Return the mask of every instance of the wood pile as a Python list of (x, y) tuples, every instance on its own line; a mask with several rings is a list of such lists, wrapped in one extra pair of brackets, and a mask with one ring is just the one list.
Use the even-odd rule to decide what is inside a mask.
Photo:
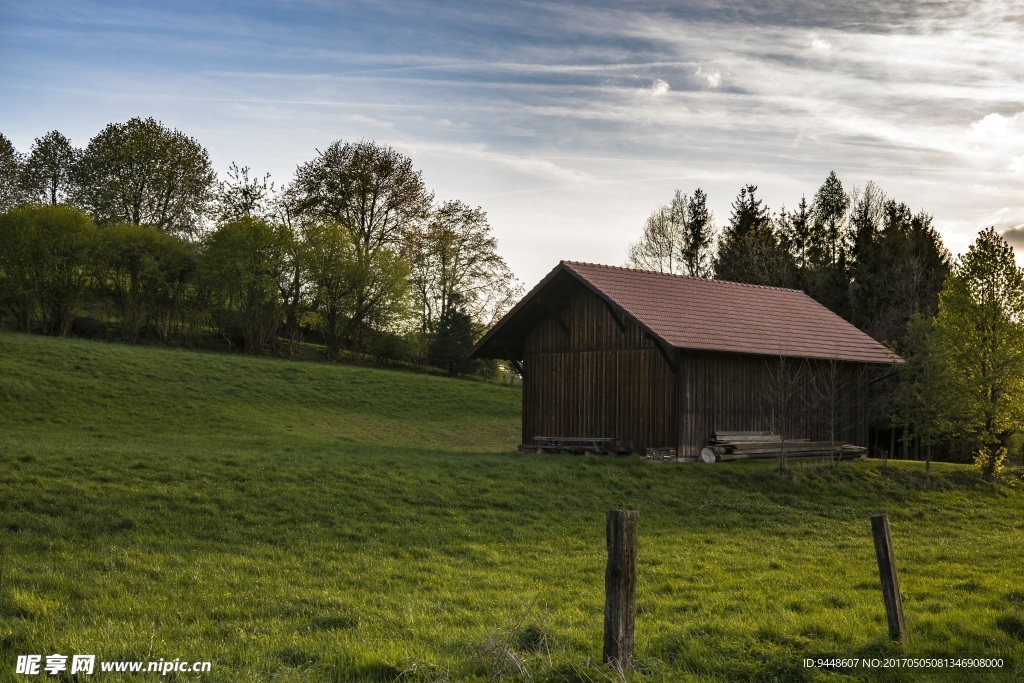
[(645, 457), (647, 460), (660, 461), (677, 461), (677, 452), (675, 448), (667, 447), (662, 448), (646, 448)]
[(708, 463), (752, 459), (775, 459), (780, 457), (784, 448), (787, 459), (794, 458), (815, 458), (866, 459), (867, 448), (838, 442), (820, 441), (811, 441), (807, 439), (783, 439), (780, 435), (765, 431), (717, 431), (712, 433), (708, 446), (701, 450), (701, 459)]

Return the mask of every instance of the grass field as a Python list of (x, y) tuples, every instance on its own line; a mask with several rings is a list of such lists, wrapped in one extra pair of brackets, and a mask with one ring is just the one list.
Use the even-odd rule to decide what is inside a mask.
[[(926, 479), (919, 463), (846, 463), (777, 473), (767, 464), (664, 465), (636, 459), (518, 454), (519, 390), (403, 372), (0, 334), (0, 679), (30, 680), (13, 674), (17, 654), (88, 653), (105, 660), (211, 660), (213, 671), (203, 675), (95, 674), (78, 680), (330, 681), (485, 680), (502, 676), (557, 681), (617, 680), (601, 665), (605, 509), (626, 506), (641, 511), (636, 680), (1022, 680), (1024, 666), (1024, 485), (1015, 473), (990, 485), (964, 467), (937, 465)], [(868, 518), (881, 510), (890, 513), (911, 636), (906, 649), (888, 643)], [(887, 657), (1002, 657), (1001, 670), (815, 670), (803, 668), (804, 657)]]

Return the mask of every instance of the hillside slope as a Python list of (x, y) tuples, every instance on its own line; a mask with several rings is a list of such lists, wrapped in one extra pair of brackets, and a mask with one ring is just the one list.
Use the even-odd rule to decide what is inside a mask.
[[(638, 459), (517, 454), (519, 395), (515, 389), (399, 372), (0, 334), (0, 681), (20, 654), (93, 653), (103, 660), (210, 660), (214, 673), (177, 680), (488, 680), (492, 675), (562, 681), (616, 680), (599, 662), (602, 624), (605, 509), (631, 506), (641, 512), (636, 680), (964, 680), (964, 670), (807, 669), (804, 657), (981, 656), (1002, 658), (1002, 667), (970, 670), (971, 680), (1016, 680), (1024, 657), (1024, 488), (1016, 477), (987, 485), (966, 468), (939, 465), (928, 479), (917, 462), (883, 469), (874, 462), (798, 468), (782, 476), (765, 463), (673, 466)], [(879, 510), (890, 513), (912, 641), (905, 650), (888, 643), (868, 520)], [(168, 680), (155, 675), (104, 674), (103, 680)]]

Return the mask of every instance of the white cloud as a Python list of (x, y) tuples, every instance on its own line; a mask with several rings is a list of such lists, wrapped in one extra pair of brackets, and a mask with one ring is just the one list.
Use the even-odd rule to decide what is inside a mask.
[(826, 39), (820, 38), (813, 38), (809, 44), (813, 51), (826, 53), (832, 50), (832, 43)]
[(971, 123), (968, 138), (971, 142), (984, 145), (990, 145), (1003, 144), (1007, 139), (1019, 114), (1009, 118), (997, 113), (991, 113), (980, 119)]
[(661, 79), (655, 79), (652, 84), (648, 89), (650, 90), (652, 97), (657, 97), (666, 94), (670, 89), (669, 83)]
[(991, 113), (971, 123), (968, 129), (967, 138), (973, 152), (987, 156), (991, 161), (1018, 176), (1024, 176), (1024, 111), (1011, 116), (1004, 116), (998, 113)]
[(422, 153), (440, 157), (457, 158), (473, 160), (487, 164), (501, 166), (526, 176), (569, 184), (592, 183), (595, 178), (591, 174), (557, 164), (546, 158), (541, 157), (506, 153), (495, 150), (484, 144), (444, 144), (413, 142), (397, 143), (397, 145), (410, 151), (413, 156)]
[(703, 67), (699, 67), (694, 74), (698, 78), (703, 80), (709, 88), (718, 88), (721, 83), (721, 74), (716, 71), (706, 71)]

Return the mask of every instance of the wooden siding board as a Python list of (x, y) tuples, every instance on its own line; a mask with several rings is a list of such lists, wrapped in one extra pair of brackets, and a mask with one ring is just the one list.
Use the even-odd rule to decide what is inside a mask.
[[(674, 373), (659, 349), (641, 327), (625, 317), (620, 329), (606, 303), (581, 285), (563, 294), (564, 302), (532, 328), (524, 341), (523, 442), (531, 445), (534, 435), (615, 438), (638, 452), (647, 447), (676, 446), (681, 456), (696, 456), (714, 429), (766, 430), (768, 404), (763, 389), (771, 356), (675, 349), (670, 355), (677, 366)], [(843, 371), (851, 386), (842, 400), (843, 417), (837, 439), (867, 446), (865, 365), (843, 362)], [(828, 439), (827, 425), (807, 405), (809, 377), (824, 372), (828, 361), (794, 361), (801, 364), (805, 376), (798, 407), (786, 429), (790, 438)], [(556, 314), (569, 330), (567, 335)]]
[(637, 324), (625, 319), (623, 331), (613, 318), (606, 304), (590, 291), (581, 287), (570, 295), (560, 316), (570, 331), (567, 336), (553, 314), (540, 321), (526, 337), (524, 349), (524, 367), (529, 379), (524, 381), (523, 442), (530, 445), (535, 435), (616, 438), (635, 451), (650, 446), (674, 445), (674, 381), (669, 367), (658, 349)]
[[(680, 455), (695, 456), (706, 442), (711, 432), (717, 430), (756, 430), (769, 428), (771, 404), (765, 395), (764, 387), (770, 365), (776, 359), (761, 356), (683, 351), (679, 362), (680, 374), (678, 426)], [(800, 379), (793, 403), (789, 408), (785, 433), (788, 438), (829, 439), (828, 419), (813, 404), (822, 402), (813, 395), (810, 385), (812, 376), (821, 377), (828, 369), (828, 361), (799, 361)], [(847, 388), (838, 401), (839, 424), (836, 434), (836, 440), (867, 446), (866, 399), (866, 370), (863, 365), (843, 363), (840, 368)]]

